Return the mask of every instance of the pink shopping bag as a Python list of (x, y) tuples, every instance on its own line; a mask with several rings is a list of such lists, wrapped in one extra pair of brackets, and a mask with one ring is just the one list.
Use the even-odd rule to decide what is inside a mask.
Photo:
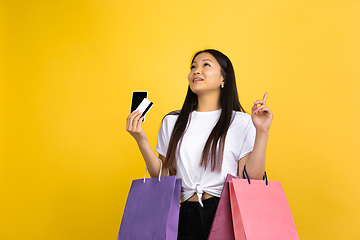
[[(231, 208), (234, 230), (235, 239), (238, 240), (295, 240), (299, 240), (296, 228), (287, 199), (280, 182), (276, 181), (269, 181), (242, 179), (237, 179), (233, 178), (229, 183)], [(246, 168), (244, 167), (245, 176), (246, 174)]]
[(231, 213), (230, 202), (229, 183), (232, 179), (237, 177), (228, 174), (226, 178), (222, 193), (219, 202), (210, 231), (209, 235), (208, 240), (235, 240)]

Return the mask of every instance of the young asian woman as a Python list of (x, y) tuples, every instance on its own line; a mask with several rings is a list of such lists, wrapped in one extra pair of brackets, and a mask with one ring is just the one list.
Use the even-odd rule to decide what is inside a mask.
[(246, 113), (239, 101), (234, 70), (230, 59), (219, 51), (212, 49), (207, 49), (196, 53), (192, 59), (188, 81), (189, 85), (186, 97), (181, 110), (169, 113), (163, 119), (158, 136), (158, 142), (156, 148), (157, 156), (150, 146), (146, 135), (142, 128), (141, 112), (134, 111), (128, 116), (126, 129), (135, 139), (146, 163), (149, 172), (152, 177), (158, 176), (161, 160), (163, 167), (162, 175), (175, 175), (182, 180), (181, 201), (178, 236), (178, 240), (207, 239), (224, 183), (227, 174), (242, 176), (242, 172), (245, 165), (250, 179), (261, 179), (265, 170), (265, 164), (266, 148), (273, 115), (266, 103), (267, 92), (262, 99), (255, 101), (251, 110), (251, 115)]

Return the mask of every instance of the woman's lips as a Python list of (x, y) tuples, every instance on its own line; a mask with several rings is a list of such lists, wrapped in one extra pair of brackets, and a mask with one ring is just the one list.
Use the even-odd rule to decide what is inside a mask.
[(195, 82), (203, 81), (203, 79), (201, 78), (196, 78), (192, 81)]

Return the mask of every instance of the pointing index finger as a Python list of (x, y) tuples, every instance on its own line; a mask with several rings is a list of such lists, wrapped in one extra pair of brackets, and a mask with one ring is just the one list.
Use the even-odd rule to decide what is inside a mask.
[(266, 92), (263, 97), (263, 100), (266, 101), (267, 99), (267, 97), (268, 93)]

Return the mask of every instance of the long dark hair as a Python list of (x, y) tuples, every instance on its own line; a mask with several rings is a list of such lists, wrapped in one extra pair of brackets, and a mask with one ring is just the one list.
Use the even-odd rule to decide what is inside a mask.
[[(222, 109), (220, 117), (217, 123), (210, 134), (203, 150), (202, 157), (200, 165), (205, 167), (205, 170), (210, 163), (211, 171), (221, 171), (221, 165), (222, 167), (225, 138), (229, 127), (233, 119), (233, 110), (243, 112), (245, 112), (239, 101), (234, 70), (230, 59), (225, 55), (219, 51), (212, 49), (208, 49), (197, 52), (193, 57), (191, 63), (192, 64), (196, 56), (204, 52), (209, 53), (215, 58), (221, 67), (221, 73), (224, 79), (224, 88), (221, 88), (220, 101)], [(166, 156), (165, 165), (167, 167), (171, 166), (176, 155), (178, 147), (180, 147), (183, 136), (191, 119), (189, 119), (190, 113), (195, 110), (196, 110), (198, 102), (198, 96), (191, 90), (189, 85), (186, 97), (181, 110), (170, 113), (172, 115), (179, 115), (172, 132)]]

